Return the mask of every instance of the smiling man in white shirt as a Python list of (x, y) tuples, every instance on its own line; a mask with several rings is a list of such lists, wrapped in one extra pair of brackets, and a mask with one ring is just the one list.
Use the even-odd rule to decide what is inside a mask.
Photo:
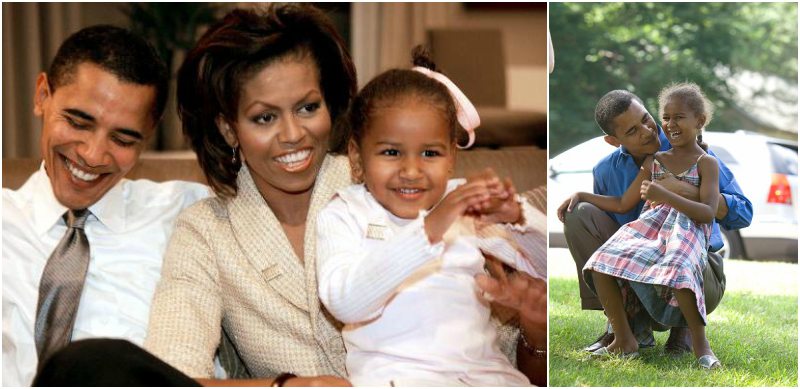
[(41, 325), (51, 301), (39, 296), (49, 289), (40, 285), (45, 267), (68, 230), (65, 213), (89, 211), (84, 227), (79, 227), (88, 242), (88, 267), (72, 324), (66, 333), (71, 340), (99, 337), (122, 338), (140, 345), (143, 341), (148, 323), (150, 302), (161, 272), (162, 255), (173, 228), (174, 219), (183, 208), (208, 195), (207, 187), (199, 184), (184, 182), (155, 183), (147, 180), (132, 181), (123, 178), (135, 165), (147, 140), (152, 134), (163, 112), (166, 100), (168, 72), (149, 44), (124, 29), (109, 26), (95, 26), (78, 31), (63, 43), (47, 73), (40, 73), (36, 82), (34, 114), (42, 119), (41, 151), (43, 158), (42, 166), (18, 191), (3, 189), (2, 311), (3, 319), (3, 386), (28, 386), (35, 375), (42, 348), (42, 341), (53, 324)]

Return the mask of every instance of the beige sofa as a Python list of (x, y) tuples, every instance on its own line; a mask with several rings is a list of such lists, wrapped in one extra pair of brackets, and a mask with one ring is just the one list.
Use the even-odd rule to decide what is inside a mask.
[[(455, 176), (462, 177), (469, 172), (489, 167), (493, 168), (500, 177), (511, 177), (519, 193), (546, 185), (546, 168), (547, 158), (546, 151), (532, 146), (519, 146), (496, 149), (477, 149), (460, 151), (458, 155)], [(146, 178), (154, 181), (185, 180), (206, 183), (205, 178), (196, 161), (191, 153), (171, 154), (145, 153), (136, 166), (127, 176), (132, 179)], [(4, 158), (2, 165), (2, 187), (17, 190), (41, 164), (40, 159)]]
[[(499, 149), (477, 149), (460, 151), (457, 157), (455, 177), (462, 177), (469, 172), (490, 167), (501, 177), (511, 177), (518, 191), (535, 207), (545, 213), (546, 208), (546, 173), (547, 151), (531, 146), (518, 146)], [(169, 180), (183, 180), (206, 183), (205, 178), (191, 152), (182, 152), (178, 153), (145, 153), (127, 177), (133, 179), (148, 179), (159, 182)], [(30, 175), (38, 169), (41, 163), (41, 159), (23, 158), (4, 158), (2, 164), (2, 184), (4, 188), (16, 189), (23, 185)]]

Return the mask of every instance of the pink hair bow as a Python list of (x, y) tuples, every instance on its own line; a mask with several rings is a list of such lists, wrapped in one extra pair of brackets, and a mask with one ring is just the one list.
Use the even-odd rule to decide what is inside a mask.
[(424, 67), (417, 66), (412, 69), (440, 82), (445, 85), (454, 100), (456, 107), (457, 120), (469, 135), (468, 143), (464, 146), (457, 146), (463, 149), (469, 148), (474, 142), (475, 138), (475, 130), (480, 124), (480, 119), (477, 111), (475, 107), (458, 87), (448, 78), (444, 75)]

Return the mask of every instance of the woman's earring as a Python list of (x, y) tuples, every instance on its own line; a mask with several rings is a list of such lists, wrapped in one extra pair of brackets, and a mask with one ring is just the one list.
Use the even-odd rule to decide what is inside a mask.
[(238, 153), (238, 147), (234, 146), (233, 148), (232, 146), (232, 153), (231, 164), (235, 164), (234, 165), (238, 162), (238, 157), (237, 159)]

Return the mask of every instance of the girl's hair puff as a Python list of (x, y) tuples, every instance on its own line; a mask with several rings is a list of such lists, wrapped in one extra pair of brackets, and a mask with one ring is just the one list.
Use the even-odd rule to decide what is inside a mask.
[[(419, 72), (408, 69), (391, 69), (375, 77), (357, 94), (352, 103), (348, 116), (349, 138), (359, 144), (363, 138), (365, 129), (369, 126), (371, 119), (377, 110), (388, 107), (405, 98), (423, 99), (436, 109), (440, 110), (450, 129), (451, 139), (457, 142), (456, 135), (460, 126), (457, 120), (455, 103), (445, 85)], [(412, 51), (413, 65), (427, 68), (433, 71), (439, 71), (426, 50), (421, 46), (417, 46)]]
[[(714, 108), (712, 104), (700, 87), (696, 84), (691, 82), (681, 82), (679, 83), (673, 83), (662, 89), (659, 94), (659, 116), (663, 117), (664, 108), (671, 98), (678, 98), (682, 100), (696, 116), (702, 115), (705, 117), (704, 128), (710, 123), (713, 117)], [(706, 152), (708, 149), (708, 145), (702, 141), (702, 130), (698, 135), (697, 142)]]

